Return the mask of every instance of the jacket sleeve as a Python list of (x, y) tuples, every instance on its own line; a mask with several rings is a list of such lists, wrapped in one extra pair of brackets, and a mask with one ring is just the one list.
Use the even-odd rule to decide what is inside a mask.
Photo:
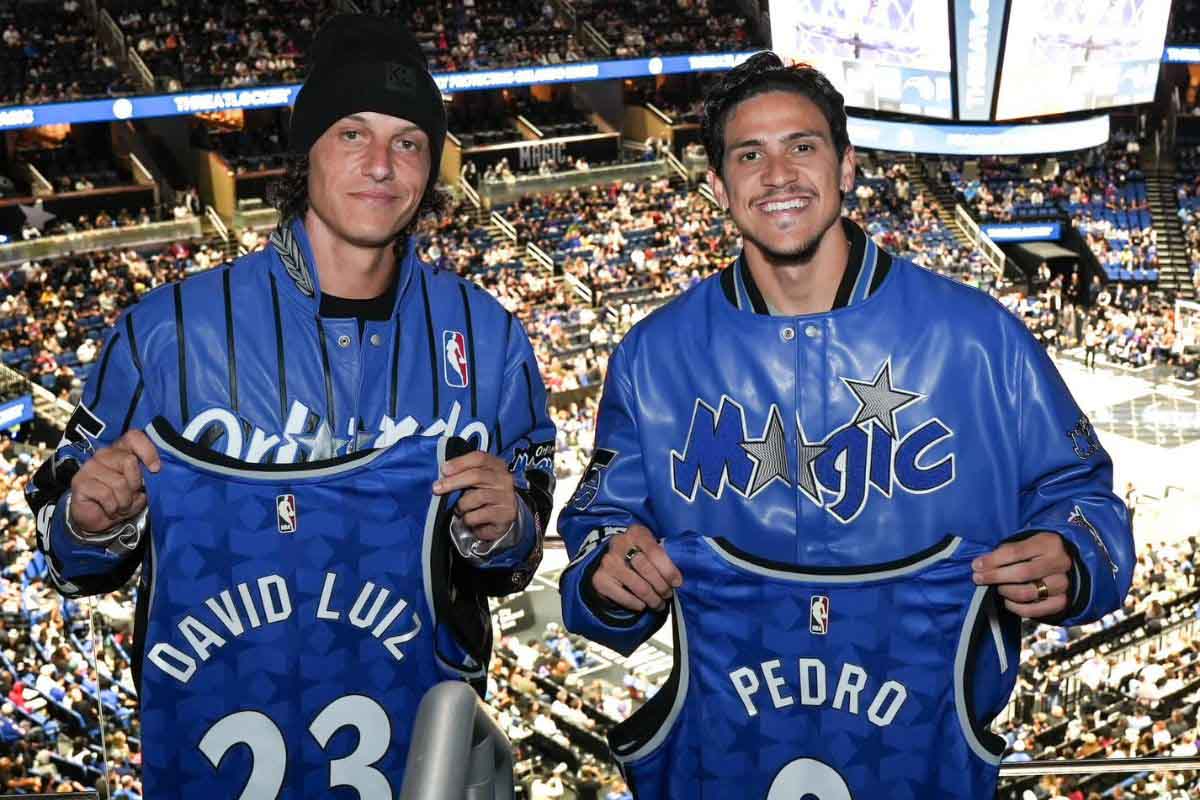
[(66, 523), (72, 476), (98, 450), (110, 446), (131, 427), (144, 427), (149, 418), (140, 354), (136, 352), (132, 312), (127, 312), (108, 334), (82, 396), (71, 417), (55, 452), (39, 467), (26, 490), (26, 498), (37, 522), (39, 548), (46, 557), (52, 584), (67, 596), (83, 596), (113, 591), (127, 582), (141, 560), (141, 520), (114, 529), (109, 536), (88, 542), (75, 535)]
[(1054, 623), (1072, 626), (1094, 621), (1121, 607), (1131, 584), (1135, 556), (1131, 525), (1125, 505), (1113, 492), (1113, 466), (1086, 415), (1080, 410), (1044, 349), (1028, 337), (1018, 367), (1018, 434), (1021, 450), (1020, 538), (1042, 530), (1061, 534), (1073, 559), (1070, 605)]
[(599, 408), (595, 446), (590, 461), (574, 493), (559, 517), (558, 528), (572, 559), (559, 578), (565, 627), (628, 656), (665, 621), (665, 612), (630, 612), (604, 599), (592, 587), (591, 578), (608, 546), (608, 539), (639, 523), (659, 534), (651, 506), (626, 359), (626, 346), (617, 348), (610, 361), (606, 381)]
[(544, 537), (551, 512), (555, 485), (554, 456), (556, 429), (549, 415), (548, 396), (529, 340), (519, 320), (509, 317), (504, 379), (499, 410), (493, 432), (493, 441), (498, 454), (508, 465), (519, 497), (518, 518), (512, 535), (515, 541), (474, 567), (480, 585), (485, 593), (492, 596), (503, 596), (522, 590), (527, 586), (542, 558)]

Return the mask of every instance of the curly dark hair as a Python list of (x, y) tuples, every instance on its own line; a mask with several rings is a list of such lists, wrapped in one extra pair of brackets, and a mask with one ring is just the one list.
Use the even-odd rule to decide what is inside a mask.
[(840, 163), (849, 145), (844, 98), (823, 73), (808, 64), (799, 64), (789, 67), (773, 51), (761, 51), (726, 73), (709, 89), (704, 98), (701, 134), (711, 168), (721, 176), (725, 151), (724, 133), (728, 117), (738, 104), (759, 94), (774, 91), (792, 92), (808, 98), (820, 109), (830, 127), (833, 145)]
[[(303, 218), (309, 207), (308, 195), (309, 161), (308, 154), (288, 153), (285, 158), (284, 174), (268, 186), (266, 196), (269, 203), (279, 211), (279, 225), (287, 224), (292, 218)], [(430, 215), (441, 215), (449, 205), (446, 193), (437, 183), (436, 173), (431, 176), (416, 212), (398, 236), (394, 244), (397, 254), (402, 255), (407, 247), (408, 240), (422, 219)]]

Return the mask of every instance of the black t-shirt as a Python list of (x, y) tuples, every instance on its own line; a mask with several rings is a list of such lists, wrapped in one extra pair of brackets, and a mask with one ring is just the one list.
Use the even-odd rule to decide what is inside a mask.
[(322, 294), (319, 316), (333, 318), (357, 318), (360, 338), (363, 334), (366, 321), (386, 321), (391, 316), (395, 301), (397, 286), (395, 280), (385, 292), (373, 298), (365, 299), (349, 299), (327, 294)]

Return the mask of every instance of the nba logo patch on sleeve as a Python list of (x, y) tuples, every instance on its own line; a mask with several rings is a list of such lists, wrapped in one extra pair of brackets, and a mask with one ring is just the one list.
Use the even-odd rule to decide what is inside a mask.
[(294, 494), (278, 495), (276, 500), (277, 520), (277, 526), (280, 533), (292, 533), (297, 530), (298, 522)]
[(829, 596), (819, 595), (811, 597), (810, 606), (810, 616), (809, 627), (810, 633), (822, 635), (828, 633), (829, 619)]
[(465, 388), (469, 384), (468, 361), (466, 355), (466, 345), (465, 338), (460, 331), (446, 330), (443, 334), (443, 360), (446, 385), (457, 388)]

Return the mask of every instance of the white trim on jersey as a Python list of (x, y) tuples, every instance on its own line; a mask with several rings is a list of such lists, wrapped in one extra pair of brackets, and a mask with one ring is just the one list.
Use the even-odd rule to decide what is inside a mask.
[(671, 708), (651, 738), (635, 751), (623, 753), (613, 749), (613, 754), (616, 760), (623, 765), (638, 760), (655, 752), (664, 742), (672, 730), (687, 700), (690, 676), (687, 629), (679, 598), (676, 593), (673, 602), (672, 615), (678, 638), (675, 648), (674, 658), (679, 670), (677, 683)]
[(234, 467), (216, 463), (183, 452), (168, 443), (157, 429), (154, 423), (145, 428), (146, 434), (159, 449), (168, 451), (174, 458), (203, 472), (254, 481), (275, 482), (320, 479), (344, 474), (367, 466), (386, 452), (387, 448), (362, 452), (361, 456), (327, 466), (293, 469), (264, 469), (246, 461), (246, 467)]
[[(967, 658), (973, 633), (985, 599), (991, 587), (985, 585), (976, 588), (961, 630), (954, 665), (954, 687), (956, 712), (965, 741), (975, 754), (986, 763), (997, 765), (1001, 762), (1003, 753), (994, 753), (977, 737), (972, 720), (968, 717), (968, 699), (966, 695), (966, 682)], [(1004, 671), (1007, 666), (1002, 642), (998, 641), (997, 645)]]
[(962, 537), (952, 537), (944, 547), (919, 560), (900, 567), (885, 569), (874, 569), (868, 568), (858, 571), (849, 570), (835, 574), (823, 573), (813, 573), (776, 569), (751, 562), (729, 552), (710, 536), (702, 538), (721, 559), (742, 570), (788, 582), (826, 584), (854, 584), (879, 582), (903, 577), (923, 571), (937, 563), (951, 557), (962, 543)]

